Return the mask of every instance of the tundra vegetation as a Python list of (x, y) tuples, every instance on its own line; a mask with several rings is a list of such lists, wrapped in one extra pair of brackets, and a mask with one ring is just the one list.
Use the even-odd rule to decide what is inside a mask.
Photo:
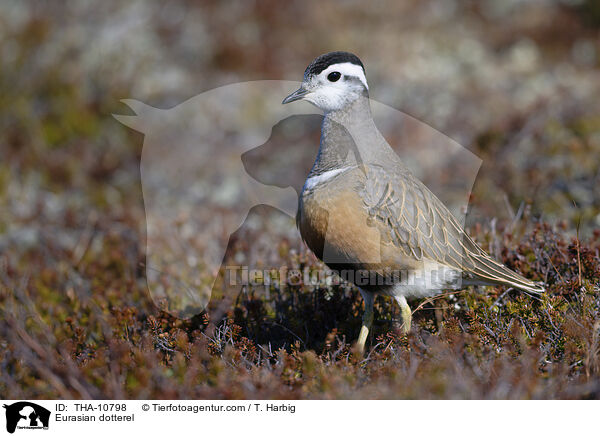
[[(376, 9), (364, 4), (251, 2), (235, 3), (175, 1), (163, 6), (140, 1), (103, 4), (12, 2), (0, 5), (0, 303), (0, 398), (83, 398), (345, 399), (374, 398), (565, 399), (600, 398), (600, 102), (600, 13), (595, 0), (576, 2), (406, 2)], [(239, 81), (269, 78), (296, 79), (309, 60), (331, 49), (352, 50), (365, 61), (373, 97), (408, 113), (453, 138), (484, 160), (472, 193), (467, 223), (468, 232), (492, 255), (523, 275), (547, 283), (547, 293), (535, 297), (502, 287), (474, 288), (415, 303), (413, 330), (407, 337), (400, 334), (398, 308), (385, 298), (376, 299), (374, 328), (365, 356), (357, 355), (351, 341), (358, 335), (362, 305), (357, 289), (343, 284), (304, 284), (243, 287), (231, 298), (214, 298), (207, 312), (182, 320), (161, 310), (162, 302), (151, 300), (145, 278), (145, 218), (139, 167), (144, 136), (122, 126), (110, 114), (127, 112), (118, 100), (133, 97), (165, 109), (212, 87)], [(228, 247), (225, 264), (246, 263), (254, 267), (323, 268), (277, 211), (258, 206), (232, 238), (221, 236)], [(311, 148), (298, 147), (290, 158), (310, 164), (317, 143)], [(284, 172), (303, 178), (306, 165), (291, 165)]]

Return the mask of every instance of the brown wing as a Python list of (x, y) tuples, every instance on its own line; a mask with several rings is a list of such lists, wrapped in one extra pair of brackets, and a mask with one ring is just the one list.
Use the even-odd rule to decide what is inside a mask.
[(419, 260), (431, 260), (451, 268), (464, 272), (465, 278), (478, 282), (510, 285), (533, 292), (543, 292), (543, 288), (507, 268), (502, 264), (494, 260), (469, 237), (449, 210), (432, 192), (406, 169), (401, 167), (390, 170), (377, 165), (369, 165), (365, 171), (364, 185), (359, 191), (370, 217), (383, 225), (379, 226), (382, 232), (388, 233), (381, 236), (393, 243), (404, 255)]

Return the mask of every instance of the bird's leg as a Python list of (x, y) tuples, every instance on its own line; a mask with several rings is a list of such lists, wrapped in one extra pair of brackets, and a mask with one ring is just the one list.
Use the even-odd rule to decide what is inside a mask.
[(406, 298), (402, 295), (396, 295), (395, 298), (400, 307), (401, 311), (402, 319), (403, 323), (402, 326), (402, 330), (404, 334), (408, 334), (411, 328), (412, 312), (407, 302)]
[(362, 320), (362, 325), (357, 344), (360, 353), (362, 354), (364, 350), (367, 337), (371, 328), (374, 316), (373, 307), (375, 295), (369, 292), (366, 292), (361, 289), (360, 291), (364, 301), (365, 307)]

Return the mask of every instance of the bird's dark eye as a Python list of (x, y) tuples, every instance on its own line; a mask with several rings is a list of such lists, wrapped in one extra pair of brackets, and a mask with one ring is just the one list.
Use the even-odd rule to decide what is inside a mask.
[(340, 79), (341, 75), (339, 72), (331, 72), (327, 77), (329, 81), (334, 82), (338, 81)]

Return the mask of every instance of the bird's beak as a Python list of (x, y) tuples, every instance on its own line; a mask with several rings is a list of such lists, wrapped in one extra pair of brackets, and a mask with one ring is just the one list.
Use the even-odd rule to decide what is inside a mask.
[(308, 93), (308, 92), (309, 91), (302, 86), (300, 88), (289, 95), (282, 101), (282, 104), (286, 104), (292, 102), (303, 99)]

